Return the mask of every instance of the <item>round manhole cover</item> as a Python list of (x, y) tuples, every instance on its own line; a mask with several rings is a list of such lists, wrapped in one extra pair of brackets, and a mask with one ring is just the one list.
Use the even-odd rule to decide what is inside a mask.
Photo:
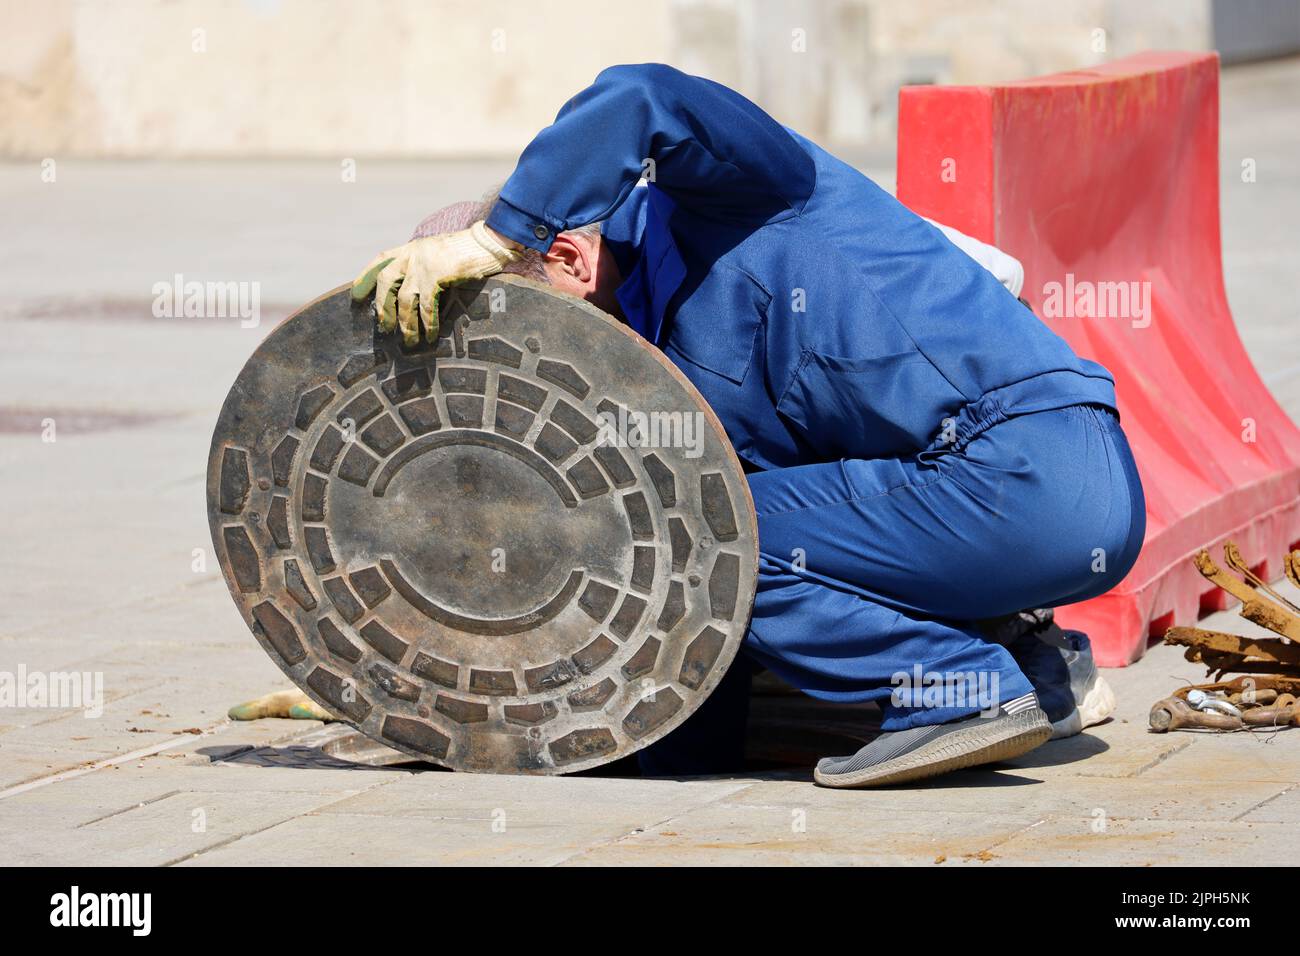
[(403, 351), (393, 335), (376, 335), (368, 305), (353, 304), (344, 288), (307, 305), (270, 334), (244, 367), (224, 404), (211, 445), (207, 489), (212, 538), (230, 590), (258, 641), (298, 687), (378, 741), (449, 767), (473, 771), (563, 773), (603, 764), (660, 739), (692, 713), (720, 681), (746, 630), (757, 576), (757, 531), (746, 480), (719, 423), (692, 385), (657, 352), (595, 308), (515, 277), (499, 277), (444, 292), (441, 335), (435, 344)]

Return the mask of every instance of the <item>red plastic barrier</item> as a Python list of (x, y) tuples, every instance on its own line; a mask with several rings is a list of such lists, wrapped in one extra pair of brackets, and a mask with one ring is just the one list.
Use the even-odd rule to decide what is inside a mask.
[(1221, 268), (1218, 161), (1218, 60), (1214, 54), (1148, 53), (1094, 68), (992, 87), (909, 87), (900, 91), (898, 197), (911, 208), (1018, 256), (1026, 269), (1025, 299), (1079, 354), (1104, 364), (1115, 376), (1123, 424), (1136, 456), (1148, 502), (1148, 533), (1138, 563), (1123, 583), (1103, 597), (1058, 610), (1058, 621), (1090, 633), (1099, 663), (1114, 667), (1132, 662), (1171, 624), (1188, 624), (1223, 605), (1223, 594), (1198, 575), (1189, 559), (1197, 550), (1233, 537), (1266, 580), (1280, 576), (1284, 551), (1300, 545), (1300, 432), (1269, 393), (1242, 346), (1226, 300)]

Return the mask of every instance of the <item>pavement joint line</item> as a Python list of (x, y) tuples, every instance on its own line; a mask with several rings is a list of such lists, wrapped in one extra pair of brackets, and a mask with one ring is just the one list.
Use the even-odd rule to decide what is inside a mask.
[(1171, 757), (1188, 749), (1192, 744), (1192, 740), (1188, 739), (1181, 742), (1181, 744), (1175, 748), (1161, 753), (1155, 756), (1155, 758), (1137, 769), (1130, 777), (1135, 778), (1164, 762)]
[(722, 801), (759, 785), (757, 781), (723, 793), (683, 811), (675, 812), (661, 820), (640, 828), (636, 828), (619, 836), (595, 842), (549, 864), (552, 867), (557, 867), (579, 858), (595, 850), (616, 845), (639, 834), (650, 832), (676, 820)]
[(1045, 814), (1039, 819), (1032, 823), (1013, 831), (1001, 839), (996, 839), (987, 846), (981, 849), (975, 856), (977, 857), (985, 853), (992, 854), (993, 849), (1002, 846), (1021, 835), (1029, 832), (1036, 828), (1045, 824), (1051, 818), (1051, 814)]
[(292, 814), (271, 824), (243, 833), (233, 835), (208, 846), (160, 864), (164, 867), (168, 867), (197, 858), (214, 850), (231, 845), (243, 839), (263, 833), (300, 818), (319, 815), (321, 811), (333, 805), (365, 794), (382, 787), (396, 783), (399, 778), (377, 781), (371, 786), (360, 789), (335, 794), (335, 799), (302, 813)]
[(303, 814), (293, 814), (287, 817), (275, 821), (265, 826), (249, 831), (232, 835), (199, 849), (165, 861), (158, 865), (162, 867), (170, 867), (198, 857), (204, 853), (224, 847), (248, 836), (254, 836), (297, 818)]
[(162, 794), (118, 809), (103, 815), (76, 825), (73, 829), (81, 829), (141, 808), (185, 792), (181, 790), (171, 790)]
[(1293, 783), (1284, 785), (1282, 790), (1268, 797), (1256, 804), (1244, 810), (1235, 816), (1229, 818), (1228, 822), (1237, 822), (1242, 821), (1244, 817), (1253, 812), (1286, 795), (1296, 789), (1297, 785)]
[(37, 778), (0, 790), (1, 800), (50, 785), (89, 774), (113, 766), (119, 765), (183, 746), (214, 734), (221, 727), (230, 723), (228, 719), (223, 720), (197, 735), (187, 734), (180, 734), (174, 739), (109, 758)]
[(549, 864), (552, 868), (561, 866), (591, 852), (616, 845), (639, 834), (650, 832), (694, 811), (709, 805), (715, 801), (708, 801), (681, 813), (676, 813), (644, 827), (634, 829), (619, 836), (601, 840), (575, 851), (571, 854)]
[[(163, 752), (216, 735), (223, 728), (235, 725), (228, 717), (222, 719), (199, 734), (178, 734), (176, 740), (165, 740), (161, 743), (135, 750), (92, 763), (87, 763), (30, 780), (26, 780), (0, 791), (0, 800), (42, 787), (46, 787), (53, 783), (59, 783), (114, 766), (144, 757), (151, 757)], [(303, 728), (303, 730), (290, 730), (260, 744), (249, 744), (238, 753), (259, 747), (273, 747), (313, 733), (318, 728)], [(77, 827), (87, 826), (98, 821), (135, 808), (134, 804), (82, 824)], [(215, 766), (219, 763), (231, 762), (228, 756), (208, 761), (208, 766)], [(184, 791), (173, 791), (157, 798), (162, 799)], [(152, 799), (143, 802), (152, 804)]]

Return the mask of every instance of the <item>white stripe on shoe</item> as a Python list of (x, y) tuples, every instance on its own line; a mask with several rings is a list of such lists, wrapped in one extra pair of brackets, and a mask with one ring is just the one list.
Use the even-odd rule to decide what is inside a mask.
[(1034, 691), (1030, 693), (1006, 702), (1000, 705), (1000, 709), (1008, 715), (1014, 715), (1030, 708), (1038, 706), (1038, 700)]

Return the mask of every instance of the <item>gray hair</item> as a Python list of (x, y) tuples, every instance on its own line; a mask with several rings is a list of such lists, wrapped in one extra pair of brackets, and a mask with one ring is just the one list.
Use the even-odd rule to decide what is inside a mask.
[[(479, 201), (460, 201), (444, 207), (425, 217), (417, 226), (411, 237), (413, 239), (466, 229), (475, 222), (487, 218), (499, 196), (501, 187), (497, 186), (484, 195)], [(549, 279), (544, 266), (544, 255), (535, 249), (525, 247), (520, 258), (506, 266), (503, 271), (539, 281), (549, 283)], [(589, 236), (598, 236), (600, 232), (600, 223), (593, 223), (567, 232)]]

